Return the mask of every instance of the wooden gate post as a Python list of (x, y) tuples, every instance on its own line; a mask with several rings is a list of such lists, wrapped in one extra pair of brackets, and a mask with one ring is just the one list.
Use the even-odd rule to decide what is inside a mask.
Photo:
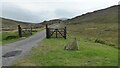
[(20, 26), (21, 25), (18, 25), (18, 29), (19, 37), (22, 37), (22, 30)]
[(47, 24), (46, 25), (46, 38), (50, 38), (50, 31)]
[(58, 33), (58, 29), (55, 29), (56, 34), (56, 38), (58, 38), (57, 33)]
[(66, 33), (66, 28), (65, 26), (64, 33), (64, 37), (66, 40), (66, 35), (67, 31)]
[(32, 26), (30, 29), (31, 34), (32, 36)]

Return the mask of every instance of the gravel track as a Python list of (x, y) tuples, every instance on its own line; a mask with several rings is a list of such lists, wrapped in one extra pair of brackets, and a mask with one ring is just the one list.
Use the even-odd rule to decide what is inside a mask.
[[(28, 38), (14, 43), (8, 44), (2, 46), (2, 57), (3, 55), (2, 60), (2, 66), (11, 66), (14, 62), (15, 64), (15, 61), (25, 56), (32, 48), (32, 47), (37, 46), (37, 43), (41, 40), (45, 38), (45, 30), (42, 31)], [(13, 53), (8, 53), (11, 52)], [(17, 54), (18, 53), (20, 54)]]

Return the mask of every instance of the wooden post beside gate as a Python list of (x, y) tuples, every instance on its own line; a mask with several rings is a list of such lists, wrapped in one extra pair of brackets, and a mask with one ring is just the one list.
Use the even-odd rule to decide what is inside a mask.
[(28, 28), (30, 29), (24, 28), (25, 30), (22, 29), (20, 25), (18, 25), (18, 33), (19, 37), (27, 36), (28, 35), (32, 35), (32, 27)]
[(31, 34), (32, 36), (32, 26), (30, 29)]
[(56, 39), (58, 36), (57, 35), (58, 29), (55, 29), (56, 35)]
[(50, 38), (50, 31), (47, 24), (46, 25), (46, 38)]
[(22, 37), (22, 30), (20, 26), (21, 25), (18, 25), (18, 29), (19, 37)]
[(66, 28), (65, 26), (64, 33), (64, 37), (66, 40)]

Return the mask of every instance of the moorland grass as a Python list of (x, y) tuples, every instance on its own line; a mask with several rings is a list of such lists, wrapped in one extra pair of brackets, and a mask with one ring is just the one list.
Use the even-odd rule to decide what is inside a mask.
[(118, 23), (80, 23), (76, 24), (69, 24), (67, 25), (63, 24), (60, 26), (65, 26), (63, 25), (67, 26), (67, 31), (70, 36), (85, 37), (87, 41), (88, 40), (92, 40), (90, 41), (95, 42), (95, 40), (99, 40), (100, 42), (100, 40), (104, 42), (106, 43), (104, 44), (110, 45), (114, 45), (114, 47), (118, 47)]

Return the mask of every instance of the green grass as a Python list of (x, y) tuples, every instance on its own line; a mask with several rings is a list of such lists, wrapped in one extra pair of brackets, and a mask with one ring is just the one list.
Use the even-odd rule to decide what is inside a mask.
[[(31, 36), (31, 35), (27, 36), (23, 38), (18, 37), (18, 32), (2, 32), (1, 35), (2, 33), (1, 42), (0, 43), (4, 45), (5, 44), (7, 44), (19, 41), (27, 38)], [(33, 33), (32, 36), (33, 35), (43, 30), (43, 28), (39, 28), (41, 29), (37, 29), (37, 32), (31, 32)], [(13, 38), (5, 39), (9, 36), (15, 36), (15, 38)]]
[(85, 41), (87, 40), (79, 37), (77, 37), (78, 41), (79, 49), (78, 51), (72, 51), (64, 50), (64, 46), (68, 44), (69, 40), (68, 38), (67, 40), (60, 38), (62, 39), (51, 38), (53, 39), (45, 39), (41, 42), (40, 42), (38, 47), (34, 47), (27, 56), (22, 59), (21, 59), (14, 64), (14, 66), (25, 66), (23, 65), (28, 66), (26, 65), (35, 66), (117, 66), (118, 64), (118, 50), (115, 48), (108, 46), (97, 43), (92, 43), (89, 41)]
[[(2, 44), (5, 44), (14, 42), (20, 40), (20, 38), (18, 38), (17, 39), (18, 35), (17, 32), (2, 32)], [(15, 36), (16, 38), (10, 39), (5, 39), (9, 36)]]

